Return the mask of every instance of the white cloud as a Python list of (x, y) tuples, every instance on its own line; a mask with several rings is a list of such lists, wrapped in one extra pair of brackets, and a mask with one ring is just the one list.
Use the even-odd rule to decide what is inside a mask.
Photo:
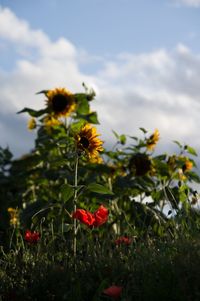
[[(16, 62), (11, 71), (0, 70), (0, 102), (1, 108), (0, 117), (0, 133), (1, 143), (10, 145), (17, 155), (29, 150), (32, 145), (33, 138), (26, 128), (27, 115), (16, 115), (16, 112), (24, 107), (41, 108), (45, 105), (42, 95), (34, 95), (38, 91), (59, 86), (65, 86), (74, 92), (81, 91), (82, 81), (96, 89), (97, 95), (96, 99), (92, 104), (92, 108), (97, 110), (101, 122), (100, 129), (107, 144), (113, 141), (112, 129), (118, 132), (133, 135), (139, 134), (139, 127), (144, 127), (152, 132), (156, 127), (161, 131), (161, 137), (160, 148), (166, 150), (170, 148), (173, 140), (178, 140), (196, 147), (200, 146), (198, 130), (200, 126), (199, 112), (200, 108), (199, 97), (200, 58), (184, 45), (180, 44), (173, 50), (160, 49), (154, 52), (137, 54), (123, 53), (109, 61), (95, 56), (91, 58), (86, 51), (78, 49), (64, 37), (54, 42), (41, 30), (34, 30), (25, 22), (16, 17), (9, 9), (0, 8), (0, 39), (9, 44), (20, 53), (16, 57)], [(98, 71), (87, 76), (82, 70), (82, 64), (89, 65), (90, 61), (99, 63)]]
[(192, 7), (200, 7), (200, 0), (172, 0), (176, 3), (174, 4), (183, 5), (184, 5)]

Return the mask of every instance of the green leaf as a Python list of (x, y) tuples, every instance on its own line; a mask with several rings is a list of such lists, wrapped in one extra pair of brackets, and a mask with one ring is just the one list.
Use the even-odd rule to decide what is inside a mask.
[(119, 135), (113, 130), (112, 131), (113, 133), (117, 140), (118, 138), (119, 140)]
[(87, 187), (87, 189), (91, 191), (92, 192), (98, 193), (101, 194), (106, 194), (113, 195), (113, 192), (111, 191), (106, 187), (102, 185), (95, 183), (90, 183)]
[(123, 135), (120, 135), (119, 139), (120, 137), (120, 142), (123, 146), (126, 142), (126, 135), (122, 134)]
[(95, 124), (99, 124), (98, 117), (97, 116), (97, 112), (92, 112), (86, 116), (87, 121), (90, 123)]
[(145, 135), (148, 131), (142, 127), (139, 128)]
[(173, 142), (179, 146), (181, 149), (182, 147), (181, 143), (175, 140)]
[(39, 94), (45, 94), (46, 95), (47, 94), (49, 90), (44, 90), (37, 92), (36, 95)]
[(99, 124), (98, 118), (97, 117), (97, 113), (95, 112), (90, 113), (85, 115), (83, 114), (76, 114), (78, 115), (74, 118), (79, 119), (81, 119), (87, 121), (89, 123), (95, 124)]
[(186, 144), (185, 148), (189, 154), (190, 153), (192, 155), (197, 156), (197, 154), (194, 148), (191, 147), (187, 145)]
[(24, 109), (16, 113), (18, 114), (27, 112), (25, 113), (27, 113), (31, 116), (34, 117), (38, 117), (46, 113), (48, 113), (48, 108), (40, 110), (39, 111), (28, 108), (24, 108)]
[(81, 119), (80, 120), (71, 124), (71, 129), (74, 134), (78, 133), (84, 125), (85, 124), (85, 120)]
[(74, 195), (74, 190), (72, 186), (68, 184), (63, 184), (61, 187), (61, 192), (60, 190), (62, 197), (63, 201), (66, 202)]
[(74, 93), (75, 99), (75, 101), (78, 103), (85, 102), (83, 101), (87, 100), (87, 97), (85, 93), (76, 93), (75, 95)]
[(85, 115), (89, 113), (89, 106), (88, 102), (86, 98), (84, 98), (81, 100), (82, 101), (78, 103), (77, 113), (80, 114), (81, 114)]

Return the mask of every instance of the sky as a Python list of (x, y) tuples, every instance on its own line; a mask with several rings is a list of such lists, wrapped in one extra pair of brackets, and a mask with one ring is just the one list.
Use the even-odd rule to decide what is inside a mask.
[(188, 144), (196, 149), (198, 154), (200, 146), (199, 132), (200, 120), (200, 0), (37, 0), (33, 1), (21, 0), (0, 0), (0, 147), (8, 146), (14, 155), (18, 157), (30, 151), (34, 146), (35, 134), (27, 130), (28, 114), (15, 114), (26, 106), (35, 109), (44, 108), (45, 104), (43, 97), (35, 92), (56, 87), (65, 87), (74, 93), (83, 92), (82, 82), (96, 91), (96, 98), (92, 103), (92, 109), (98, 112), (100, 124), (98, 128), (106, 145), (111, 145), (115, 140), (112, 131), (133, 136), (141, 136), (140, 127), (146, 128), (150, 134), (157, 128), (160, 132), (159, 151), (166, 151), (174, 150), (173, 140), (177, 140), (184, 144)]

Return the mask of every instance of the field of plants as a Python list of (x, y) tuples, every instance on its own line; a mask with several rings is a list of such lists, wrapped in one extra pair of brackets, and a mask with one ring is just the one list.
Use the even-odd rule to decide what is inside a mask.
[(40, 97), (43, 109), (24, 108), (18, 114), (29, 114), (28, 130), (36, 132), (35, 146), (31, 152), (15, 160), (9, 148), (0, 148), (0, 301), (52, 300), (85, 301), (118, 300), (131, 301), (200, 300), (200, 216), (198, 208), (198, 200), (199, 194), (196, 188), (200, 182), (199, 172), (197, 166), (197, 152), (193, 147), (174, 141), (178, 151), (173, 154), (155, 152), (160, 136), (158, 128), (150, 133), (142, 127), (140, 137), (119, 134), (114, 131), (109, 134), (114, 135), (116, 142), (110, 149), (106, 149), (97, 128), (99, 123), (97, 113), (91, 110), (91, 102), (95, 101), (95, 92), (83, 84), (84, 92), (74, 94), (64, 87), (39, 92), (35, 97)]

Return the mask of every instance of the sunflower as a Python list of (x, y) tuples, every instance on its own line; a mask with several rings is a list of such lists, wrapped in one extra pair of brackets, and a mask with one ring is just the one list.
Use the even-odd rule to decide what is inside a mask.
[(27, 126), (29, 130), (31, 130), (35, 129), (37, 125), (36, 122), (35, 118), (30, 118), (32, 119), (29, 119)]
[(55, 117), (51, 115), (47, 115), (43, 120), (43, 123), (46, 130), (50, 135), (52, 131), (52, 127), (61, 125), (62, 123), (61, 121), (56, 118), (53, 118)]
[(96, 128), (91, 126), (90, 124), (85, 124), (87, 125), (84, 125), (76, 136), (75, 139), (76, 139), (77, 147), (78, 150), (85, 153), (91, 162), (95, 162), (99, 163), (102, 161), (100, 157), (99, 156), (99, 152), (103, 151), (103, 146), (102, 148), (103, 141), (102, 141), (98, 138), (99, 134), (97, 132)]
[(19, 224), (19, 213), (18, 209), (15, 209), (11, 207), (10, 206), (7, 210), (10, 216), (10, 225), (16, 227), (14, 226), (18, 226)]
[(157, 142), (158, 142), (160, 135), (158, 129), (156, 129), (152, 135), (147, 139), (146, 146), (148, 150), (153, 150), (155, 147)]
[(193, 162), (186, 158), (185, 162), (182, 168), (183, 169), (183, 173), (184, 172), (190, 171), (193, 167)]
[(137, 176), (143, 176), (147, 174), (148, 172), (152, 171), (153, 166), (152, 163), (152, 162), (148, 155), (144, 153), (135, 153), (131, 158), (129, 162), (129, 170), (134, 174)]
[(75, 109), (76, 106), (75, 101), (74, 95), (71, 92), (64, 88), (57, 88), (53, 90), (49, 90), (46, 94), (47, 98), (47, 105), (50, 109), (52, 113), (53, 113), (55, 117), (67, 116), (71, 114)]

